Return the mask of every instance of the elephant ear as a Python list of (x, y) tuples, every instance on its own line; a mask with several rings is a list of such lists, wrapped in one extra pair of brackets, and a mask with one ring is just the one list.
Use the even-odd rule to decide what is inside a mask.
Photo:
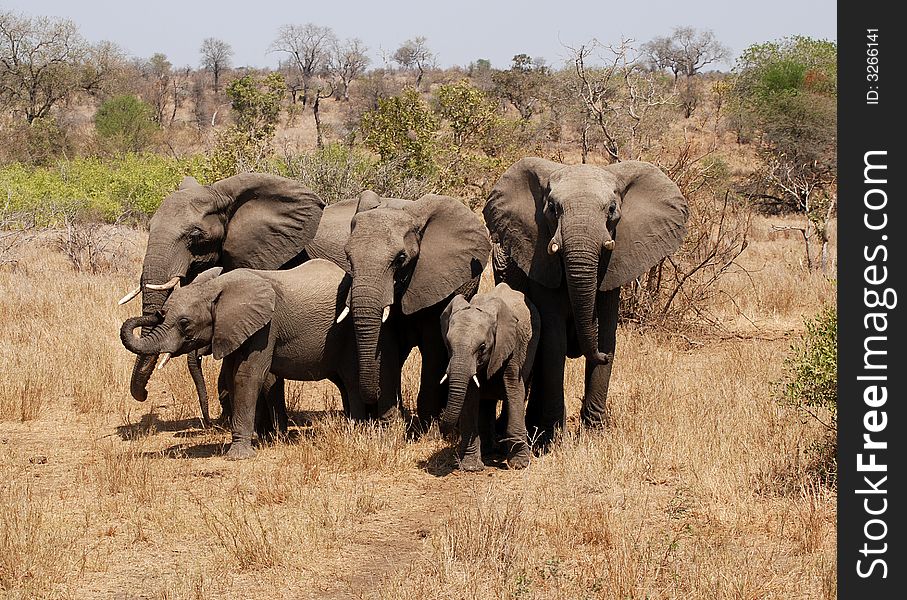
[(518, 337), (518, 320), (505, 301), (496, 297), (477, 307), (484, 312), (492, 312), (495, 317), (495, 341), (486, 370), (487, 377), (491, 377), (501, 369), (506, 361), (512, 356), (516, 348)]
[(191, 189), (197, 187), (202, 187), (199, 183), (194, 177), (190, 176), (185, 176), (181, 181), (178, 189), (181, 190)]
[(352, 218), (356, 214), (359, 201), (359, 198), (349, 198), (328, 206), (323, 212), (314, 239), (306, 246), (306, 250), (311, 258), (321, 258), (331, 261), (350, 273), (351, 269), (345, 250), (345, 246), (349, 238)]
[(481, 275), (490, 253), (490, 242), (487, 231), (481, 219), (460, 201), (452, 197), (428, 194), (413, 202), (405, 204), (402, 208), (412, 216), (421, 233), (419, 255), (414, 269), (401, 301), (402, 312), (407, 315), (440, 302), (472, 279)]
[(617, 288), (641, 275), (663, 258), (677, 250), (686, 234), (686, 223), (688, 216), (688, 204), (676, 184), (656, 166), (650, 163), (638, 161), (625, 161), (601, 168), (618, 178), (621, 201), (621, 215), (614, 237), (616, 243), (599, 290), (605, 291)]
[(227, 215), (226, 236), (223, 244), (224, 264), (227, 268), (277, 269), (298, 255), (315, 236), (325, 203), (315, 193), (294, 180), (274, 175), (258, 173), (244, 173), (221, 180), (209, 186), (217, 193), (216, 205)]
[(469, 307), (469, 303), (462, 294), (457, 294), (450, 301), (442, 313), (440, 318), (441, 330), (443, 337), (446, 339), (449, 326), (449, 322), (452, 315), (459, 311)]
[(222, 267), (217, 266), (208, 269), (200, 273), (192, 280), (192, 284), (200, 284), (215, 278), (219, 276), (222, 272)]
[(548, 191), (548, 180), (551, 174), (565, 165), (536, 157), (527, 157), (516, 162), (500, 178), (488, 197), (483, 213), (492, 238), (527, 276), (546, 287), (555, 288), (561, 284), (562, 270), (560, 257), (548, 255), (547, 246), (555, 232), (544, 213), (544, 205)]
[(214, 304), (214, 318), (212, 348), (214, 359), (220, 359), (234, 352), (250, 337), (266, 325), (272, 319), (275, 303), (276, 294), (269, 281), (246, 271), (233, 271), (221, 277), (222, 285)]

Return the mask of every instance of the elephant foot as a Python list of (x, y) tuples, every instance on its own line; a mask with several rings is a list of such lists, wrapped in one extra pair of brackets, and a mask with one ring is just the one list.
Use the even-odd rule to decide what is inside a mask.
[(384, 425), (392, 423), (401, 417), (400, 411), (395, 404), (383, 412), (378, 413), (378, 410), (370, 410), (370, 420), (378, 424)]
[(590, 414), (584, 411), (581, 411), (580, 420), (583, 427), (593, 430), (606, 430), (609, 426), (609, 420), (607, 416), (596, 415)]
[(478, 472), (484, 470), (485, 466), (480, 457), (476, 456), (467, 456), (460, 460), (459, 469), (468, 472)]
[(256, 455), (256, 451), (251, 446), (251, 444), (245, 443), (232, 443), (229, 450), (224, 457), (228, 460), (244, 460), (252, 458)]
[(555, 434), (555, 430), (552, 428), (530, 428), (530, 440), (533, 450), (539, 453), (546, 453), (550, 448), (554, 440)]
[(510, 469), (523, 469), (529, 466), (531, 457), (531, 452), (527, 446), (523, 446), (521, 450), (511, 454), (508, 458), (507, 463)]

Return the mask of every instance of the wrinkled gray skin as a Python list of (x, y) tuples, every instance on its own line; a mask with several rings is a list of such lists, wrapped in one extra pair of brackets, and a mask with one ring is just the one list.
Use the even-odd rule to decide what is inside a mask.
[[(396, 389), (392, 382), (400, 376), (394, 344), (378, 367), (385, 392), (367, 407), (359, 392), (358, 362), (351, 322), (335, 323), (344, 306), (350, 283), (348, 275), (332, 262), (316, 259), (284, 272), (239, 269), (175, 290), (162, 307), (163, 321), (152, 327), (143, 338), (135, 336), (132, 330), (145, 324), (143, 317), (129, 319), (122, 325), (121, 338), (127, 349), (141, 355), (169, 352), (173, 356), (193, 352), (212, 353), (215, 359), (223, 358), (230, 393), (233, 399), (232, 442), (226, 458), (235, 459), (249, 458), (255, 454), (251, 444), (253, 427), (260, 433), (286, 428), (283, 396), (274, 390), (275, 382), (282, 379), (307, 381), (329, 379), (340, 388), (345, 412), (353, 418), (390, 419), (396, 412)], [(261, 396), (269, 400), (263, 407), (257, 400)], [(393, 336), (387, 336), (387, 343), (393, 344)]]
[[(376, 401), (382, 390), (378, 380), (379, 348), (381, 339), (391, 330), (399, 333), (401, 361), (415, 345), (420, 349), (422, 364), (417, 412), (423, 427), (439, 416), (445, 400), (444, 390), (440, 381), (446, 366), (446, 353), (438, 324), (440, 315), (452, 296), (458, 293), (471, 297), (475, 293), (490, 251), (490, 241), (481, 219), (458, 200), (447, 196), (427, 195), (413, 201), (380, 198), (368, 190), (360, 195), (345, 248), (352, 280), (349, 302), (359, 356), (361, 393), (368, 403)], [(389, 321), (381, 323), (387, 306)]]
[(581, 413), (583, 424), (598, 428), (608, 424), (607, 396), (615, 349), (620, 286), (638, 277), (678, 248), (686, 234), (687, 204), (676, 185), (653, 164), (631, 160), (607, 166), (566, 165), (538, 158), (523, 158), (507, 170), (491, 192), (483, 212), (495, 246), (493, 260), (496, 281), (504, 281), (527, 296), (539, 311), (542, 330), (526, 413), (530, 432), (546, 443), (565, 422), (564, 395), (564, 357), (586, 356), (585, 391)]
[[(224, 179), (209, 186), (201, 186), (191, 177), (185, 178), (177, 191), (166, 197), (151, 219), (148, 240), (141, 277), (142, 313), (151, 324), (172, 290), (151, 290), (146, 284), (162, 285), (177, 277), (182, 285), (189, 284), (200, 271), (219, 265), (226, 270), (238, 268), (279, 269), (298, 256), (315, 235), (324, 205), (318, 196), (295, 181), (274, 175), (246, 173)], [(151, 355), (137, 356), (129, 387), (134, 398), (143, 402), (147, 396), (146, 386), (158, 357)], [(204, 383), (198, 357), (188, 354), (189, 365), (204, 413)], [(151, 329), (148, 325), (143, 327), (143, 335)]]
[(521, 293), (513, 290), (505, 283), (500, 283), (492, 291), (476, 295), (470, 302), (460, 295), (454, 297), (441, 316), (441, 330), (449, 355), (449, 362), (446, 373), (448, 380), (448, 401), (441, 418), (442, 429), (459, 424), (461, 441), (459, 450), (460, 468), (467, 471), (480, 471), (485, 467), (481, 456), (493, 450), (494, 425), (497, 401), (502, 399), (506, 425), (504, 440), (509, 465), (513, 468), (524, 468), (529, 465), (530, 454), (525, 423), (526, 386), (531, 373), (540, 331), (539, 314)]

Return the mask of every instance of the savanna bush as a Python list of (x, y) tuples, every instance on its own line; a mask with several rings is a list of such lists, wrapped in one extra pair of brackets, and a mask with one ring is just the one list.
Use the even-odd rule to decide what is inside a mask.
[(834, 485), (836, 481), (837, 419), (837, 308), (833, 305), (824, 307), (815, 317), (805, 319), (805, 334), (801, 340), (792, 344), (789, 355), (785, 360), (785, 374), (780, 384), (782, 401), (813, 417), (826, 428), (826, 436), (812, 448), (808, 469), (822, 481)]
[(94, 117), (95, 128), (99, 137), (111, 146), (113, 150), (124, 152), (138, 152), (144, 149), (149, 145), (158, 129), (153, 119), (153, 112), (151, 108), (135, 96), (127, 95), (121, 95), (106, 100), (98, 109)]
[(154, 154), (140, 154), (128, 153), (116, 159), (82, 158), (59, 162), (51, 166), (31, 166), (15, 163), (0, 168), (0, 190), (5, 191), (9, 200), (8, 210), (32, 215), (34, 222), (40, 225), (58, 225), (62, 215), (77, 212), (110, 223), (127, 216), (140, 221), (153, 214), (163, 199), (177, 187), (182, 177), (186, 175), (201, 177), (202, 159), (194, 158), (179, 160)]
[(837, 381), (837, 311), (835, 306), (826, 306), (815, 316), (805, 320), (806, 331), (802, 340), (792, 345), (790, 354), (785, 361), (786, 374), (783, 385), (783, 397), (790, 403), (808, 410), (825, 409), (830, 413), (832, 423), (836, 423)]

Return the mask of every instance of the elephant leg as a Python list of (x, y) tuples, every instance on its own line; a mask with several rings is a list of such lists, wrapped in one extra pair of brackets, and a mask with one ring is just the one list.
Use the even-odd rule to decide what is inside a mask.
[(555, 431), (565, 426), (564, 376), (567, 345), (565, 320), (557, 316), (550, 316), (547, 320), (543, 317), (534, 370), (530, 386), (530, 393), (526, 413), (526, 423), (529, 433), (539, 446), (544, 448), (552, 441)]
[(445, 372), (448, 358), (446, 348), (443, 342), (437, 320), (432, 325), (423, 328), (424, 335), (419, 347), (422, 359), (420, 386), (417, 398), (417, 414), (423, 430), (427, 430), (432, 420), (436, 420), (440, 415), (447, 398), (443, 392), (444, 386), (439, 382)]
[(261, 378), (245, 365), (239, 365), (234, 383), (232, 426), (232, 439), (230, 448), (226, 455), (228, 460), (239, 460), (253, 457), (257, 453), (252, 447), (252, 435), (256, 412), (257, 402), (261, 388)]
[(484, 398), (479, 401), (478, 428), (478, 433), (481, 444), (481, 452), (483, 456), (491, 456), (495, 451), (495, 443), (494, 434), (497, 399)]
[(231, 390), (233, 378), (233, 368), (226, 357), (221, 366), (218, 378), (218, 397), (221, 407), (221, 413), (219, 419), (220, 424), (225, 427), (230, 425), (232, 421), (233, 407)]
[(187, 353), (187, 363), (189, 371), (196, 389), (201, 413), (201, 418), (203, 427), (208, 428), (211, 423), (210, 419), (208, 397), (202, 369), (202, 358), (197, 351)]
[(400, 352), (397, 334), (391, 330), (383, 333), (380, 343), (379, 385), (380, 389), (378, 401), (371, 405), (366, 406), (369, 418), (381, 422), (389, 422), (401, 415), (398, 407), (401, 385), (401, 369)]
[(256, 404), (255, 431), (260, 441), (270, 441), (287, 432), (288, 420), (286, 408), (284, 379), (268, 374), (260, 393)]
[(482, 460), (481, 443), (479, 432), (479, 403), (478, 392), (470, 387), (467, 393), (461, 413), (460, 424), (459, 468), (465, 471), (473, 472), (483, 470), (485, 466)]
[(610, 417), (607, 402), (607, 398), (615, 351), (620, 289), (598, 293), (597, 302), (598, 320), (599, 324), (598, 341), (599, 350), (611, 356), (611, 360), (606, 364), (598, 364), (591, 366), (587, 361), (585, 373), (585, 393), (580, 414), (582, 423), (586, 426), (594, 428), (602, 428), (608, 426)]
[(510, 373), (512, 367), (508, 366), (508, 372), (504, 374), (505, 397), (502, 415), (507, 414), (507, 425), (506, 434), (503, 441), (508, 459), (508, 463), (511, 468), (521, 469), (527, 467), (530, 461), (530, 450), (528, 444), (528, 437), (525, 422), (525, 386), (518, 373)]
[(340, 392), (344, 416), (349, 419), (358, 421), (365, 420), (367, 416), (365, 402), (359, 390), (358, 378), (355, 369), (346, 366), (337, 377), (332, 379)]

